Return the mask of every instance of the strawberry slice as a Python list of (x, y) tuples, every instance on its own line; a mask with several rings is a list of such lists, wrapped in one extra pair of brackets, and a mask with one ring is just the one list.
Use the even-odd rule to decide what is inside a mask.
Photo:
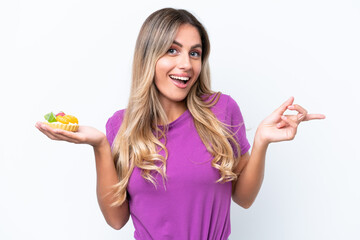
[(65, 113), (61, 111), (61, 113), (60, 111), (57, 115), (56, 113), (56, 116), (65, 116)]

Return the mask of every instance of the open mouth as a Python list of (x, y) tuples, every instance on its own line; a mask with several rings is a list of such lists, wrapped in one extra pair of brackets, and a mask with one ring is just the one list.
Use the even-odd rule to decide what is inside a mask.
[(186, 87), (188, 82), (189, 82), (190, 78), (191, 77), (183, 77), (172, 75), (170, 75), (170, 77), (177, 86), (182, 88)]

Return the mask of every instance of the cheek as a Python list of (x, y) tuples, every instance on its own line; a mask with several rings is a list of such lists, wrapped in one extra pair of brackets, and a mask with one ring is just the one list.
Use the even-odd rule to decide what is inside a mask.
[(161, 89), (166, 85), (167, 79), (167, 74), (169, 67), (168, 60), (167, 62), (164, 58), (160, 58), (156, 64), (155, 71), (155, 78), (154, 82), (156, 87), (160, 90)]
[(194, 73), (198, 76), (197, 77), (200, 75), (202, 68), (201, 62), (199, 65), (198, 63), (194, 69), (196, 71), (193, 71), (197, 73)]
[(164, 57), (159, 59), (156, 65), (155, 72), (156, 70), (155, 74), (160, 77), (161, 76), (168, 73), (173, 67), (173, 65), (172, 61), (168, 60), (168, 59)]

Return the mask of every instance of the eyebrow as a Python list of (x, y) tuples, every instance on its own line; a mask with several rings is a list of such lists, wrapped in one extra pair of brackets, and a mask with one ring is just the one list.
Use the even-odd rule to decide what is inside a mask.
[[(193, 46), (192, 45), (191, 49), (198, 48), (196, 47), (202, 48), (202, 45), (201, 44), (197, 44)], [(183, 45), (178, 42), (174, 40), (173, 43), (181, 47), (183, 47)]]

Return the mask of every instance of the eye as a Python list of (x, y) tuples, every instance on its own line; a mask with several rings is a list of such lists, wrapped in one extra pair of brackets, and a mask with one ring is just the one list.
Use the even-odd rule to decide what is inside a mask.
[(177, 52), (177, 50), (173, 48), (170, 48), (167, 52), (167, 53), (172, 54), (176, 54)]
[(190, 56), (195, 57), (200, 57), (201, 55), (201, 53), (197, 51), (194, 51), (190, 53)]

